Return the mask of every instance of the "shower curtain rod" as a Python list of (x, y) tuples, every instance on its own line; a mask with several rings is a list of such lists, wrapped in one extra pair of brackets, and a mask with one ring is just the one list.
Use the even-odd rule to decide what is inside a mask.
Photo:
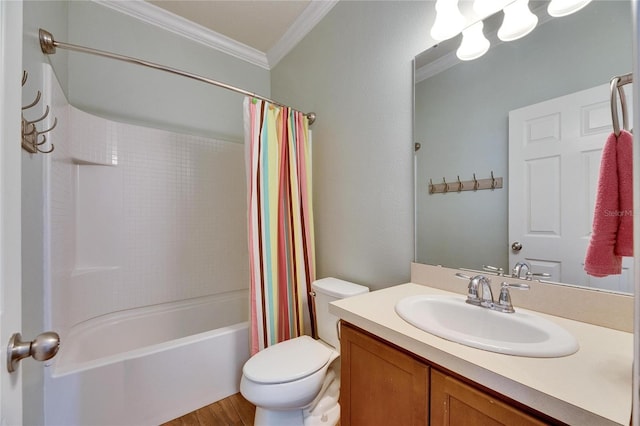
[[(42, 52), (46, 54), (56, 54), (56, 48), (65, 49), (110, 58), (159, 70), (189, 78), (210, 84), (271, 103), (283, 107), (288, 107), (283, 104), (270, 99), (234, 86), (188, 72), (135, 58), (73, 44), (56, 41), (51, 33), (41, 28), (39, 31), (39, 39)], [(303, 113), (308, 119), (310, 126), (315, 120), (317, 115), (313, 112)]]

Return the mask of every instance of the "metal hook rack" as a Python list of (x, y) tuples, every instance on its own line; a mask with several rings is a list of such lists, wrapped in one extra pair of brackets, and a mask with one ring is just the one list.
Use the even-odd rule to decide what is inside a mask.
[(493, 190), (503, 188), (503, 177), (495, 177), (492, 170), (490, 178), (478, 179), (477, 180), (475, 172), (472, 180), (461, 181), (459, 174), (456, 180), (449, 182), (443, 177), (441, 183), (433, 183), (432, 179), (429, 180), (429, 194), (455, 192), (484, 190), (488, 189)]
[[(57, 125), (57, 117), (54, 117), (53, 123), (48, 129), (42, 130), (37, 129), (36, 124), (46, 119), (50, 112), (50, 108), (47, 104), (44, 114), (40, 117), (34, 120), (27, 120), (22, 113), (22, 133), (21, 142), (22, 148), (31, 153), (51, 153), (55, 148), (52, 143), (49, 150), (43, 150), (41, 147), (46, 143), (47, 139), (46, 133), (47, 133), (54, 129)], [(22, 112), (37, 105), (40, 101), (42, 94), (38, 90), (34, 101), (27, 105), (22, 107)], [(24, 86), (28, 79), (28, 73), (23, 70), (22, 82), (22, 86)]]

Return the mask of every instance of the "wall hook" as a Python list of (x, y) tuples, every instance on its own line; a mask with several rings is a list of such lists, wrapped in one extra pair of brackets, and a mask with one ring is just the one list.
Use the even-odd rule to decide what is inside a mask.
[[(26, 120), (23, 112), (21, 122), (21, 142), (22, 148), (31, 153), (50, 153), (54, 150), (54, 146), (52, 143), (50, 149), (46, 150), (39, 148), (47, 142), (47, 137), (45, 134), (54, 129), (58, 125), (57, 117), (54, 117), (54, 120), (51, 126), (47, 130), (38, 131), (36, 124), (44, 120), (49, 116), (51, 106), (47, 105), (42, 116), (34, 120)], [(40, 102), (42, 94), (40, 90), (38, 90), (34, 101), (27, 105), (22, 107), (22, 111), (29, 109), (35, 106)], [(22, 86), (24, 86), (28, 79), (28, 73), (23, 69)], [(42, 135), (42, 139), (38, 137)]]
[(31, 103), (26, 106), (24, 106), (23, 105), (22, 110), (25, 110), (31, 108), (37, 104), (40, 100), (41, 96), (41, 93), (38, 89), (37, 94), (35, 100)]

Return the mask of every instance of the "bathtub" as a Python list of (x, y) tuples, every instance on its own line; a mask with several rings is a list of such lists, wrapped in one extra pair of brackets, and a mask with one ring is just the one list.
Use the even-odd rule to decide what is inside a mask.
[(59, 353), (48, 366), (45, 378), (45, 421), (47, 425), (157, 425), (238, 392), (242, 366), (249, 357), (248, 314), (248, 291), (243, 290), (178, 302), (118, 312), (89, 320), (75, 326), (63, 337)]

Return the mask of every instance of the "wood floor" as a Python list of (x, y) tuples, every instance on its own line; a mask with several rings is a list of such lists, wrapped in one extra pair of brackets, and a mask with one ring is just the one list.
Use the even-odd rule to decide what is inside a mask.
[(162, 426), (252, 426), (255, 413), (255, 406), (242, 397), (240, 392), (229, 397), (163, 424)]

